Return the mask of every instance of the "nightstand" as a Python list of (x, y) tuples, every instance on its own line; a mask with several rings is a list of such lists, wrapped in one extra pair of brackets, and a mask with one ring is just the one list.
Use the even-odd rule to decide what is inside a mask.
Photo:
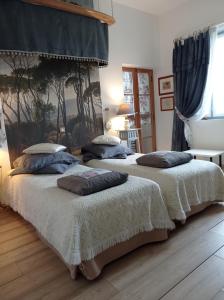
[(224, 153), (224, 151), (222, 150), (214, 150), (198, 149), (191, 149), (183, 152), (189, 153), (193, 155), (193, 156), (195, 160), (197, 156), (207, 157), (209, 158), (211, 162), (213, 162), (213, 158), (218, 157), (219, 157), (219, 166), (222, 167), (222, 156)]
[(139, 137), (139, 130), (142, 130), (139, 128), (132, 128), (134, 129), (121, 130), (117, 130), (117, 131), (122, 142), (127, 144), (126, 145), (133, 151), (136, 152), (141, 153)]

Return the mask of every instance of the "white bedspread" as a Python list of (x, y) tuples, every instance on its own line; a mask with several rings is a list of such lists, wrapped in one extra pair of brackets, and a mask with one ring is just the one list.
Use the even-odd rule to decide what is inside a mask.
[(129, 239), (138, 233), (155, 229), (173, 229), (174, 225), (170, 219), (159, 189), (158, 185), (148, 180), (143, 179), (130, 176), (127, 182), (119, 186), (115, 187), (87, 196), (79, 196), (58, 188), (56, 182), (59, 177), (90, 169), (90, 168), (78, 165), (72, 168), (62, 175), (18, 175), (13, 177), (9, 177), (7, 181), (8, 200), (6, 204), (10, 205), (14, 210), (19, 212), (23, 217), (34, 225), (41, 234), (62, 256), (66, 263), (73, 265), (79, 265), (82, 261), (91, 259), (104, 250), (118, 243)]
[(190, 206), (198, 205), (199, 204), (210, 201), (224, 201), (224, 175), (220, 167), (213, 163), (200, 160), (193, 160), (186, 164), (167, 169), (152, 168), (150, 167), (137, 165), (136, 160), (141, 154), (136, 153), (135, 155), (131, 155), (126, 159), (115, 159), (93, 160), (89, 161), (86, 165), (93, 167), (98, 167), (113, 170), (126, 172), (131, 175), (138, 176), (150, 179), (158, 183), (160, 186), (171, 219), (182, 220), (186, 220), (186, 213), (191, 210)]

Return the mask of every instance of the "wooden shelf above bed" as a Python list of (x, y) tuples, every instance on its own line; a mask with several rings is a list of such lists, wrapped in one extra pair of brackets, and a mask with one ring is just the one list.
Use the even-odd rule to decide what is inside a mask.
[(109, 25), (111, 25), (115, 23), (115, 19), (111, 16), (88, 8), (82, 7), (78, 5), (70, 3), (68, 3), (58, 0), (23, 0), (23, 2), (36, 5), (43, 6), (63, 11), (84, 16), (93, 18), (105, 23)]

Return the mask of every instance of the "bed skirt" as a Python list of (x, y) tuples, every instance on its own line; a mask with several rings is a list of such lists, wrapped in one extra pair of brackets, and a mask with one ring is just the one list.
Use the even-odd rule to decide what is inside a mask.
[(198, 205), (192, 206), (191, 207), (191, 211), (187, 212), (186, 213), (187, 218), (196, 214), (202, 211), (213, 204), (217, 204), (218, 203), (214, 201), (210, 201), (208, 202), (202, 203)]
[[(106, 265), (119, 258), (142, 246), (153, 242), (157, 242), (164, 241), (168, 239), (168, 229), (156, 229), (149, 232), (143, 232), (136, 235), (132, 238), (126, 241), (120, 243), (107, 249), (92, 259), (88, 261), (84, 261), (78, 266), (66, 264), (70, 272), (72, 279), (77, 279), (78, 273), (82, 273), (85, 278), (89, 280), (93, 280), (97, 278), (101, 274), (103, 269)], [(189, 217), (198, 213), (202, 211), (213, 204), (218, 202), (207, 202), (191, 207), (191, 211), (186, 214), (188, 218)], [(54, 248), (38, 233), (41, 239), (58, 255), (63, 259), (56, 249)]]
[[(65, 263), (69, 270), (72, 279), (77, 279), (78, 273), (82, 273), (85, 278), (89, 280), (93, 280), (97, 278), (101, 274), (103, 269), (106, 265), (119, 258), (142, 246), (153, 242), (157, 242), (164, 241), (168, 239), (168, 229), (156, 229), (149, 232), (143, 232), (136, 235), (130, 239), (126, 241), (120, 243), (105, 250), (92, 259), (88, 261), (84, 261), (78, 266), (73, 265), (69, 265)], [(188, 218), (189, 217), (202, 211), (213, 204), (215, 204), (218, 202), (207, 202), (191, 207), (191, 211), (186, 214)], [(41, 240), (59, 256), (62, 260), (64, 262), (63, 258), (57, 250), (49, 244), (47, 240), (37, 231), (38, 234)]]
[(168, 239), (168, 233), (167, 229), (156, 229), (150, 232), (145, 232), (138, 234), (132, 238), (126, 241), (120, 243), (114, 246), (109, 248), (98, 255), (93, 259), (88, 261), (84, 261), (77, 267), (81, 272), (88, 280), (92, 280), (97, 278), (101, 273), (104, 266), (111, 262), (140, 247), (148, 243), (164, 241)]
[(168, 229), (156, 229), (149, 232), (143, 232), (136, 235), (132, 238), (128, 240), (111, 247), (102, 252), (92, 259), (88, 261), (84, 261), (78, 266), (73, 265), (69, 265), (64, 262), (63, 258), (57, 250), (37, 231), (38, 235), (42, 241), (58, 255), (66, 265), (70, 272), (71, 278), (75, 280), (79, 272), (81, 272), (85, 278), (89, 280), (93, 280), (97, 278), (101, 273), (104, 267), (111, 262), (138, 248), (148, 243), (164, 241), (168, 239)]
[[(129, 240), (118, 244), (104, 251), (98, 255), (93, 259), (88, 261), (84, 261), (78, 266), (69, 267), (72, 278), (76, 279), (78, 271), (81, 271), (85, 278), (89, 280), (93, 280), (97, 278), (101, 273), (104, 267), (111, 262), (140, 247), (148, 243), (164, 241), (168, 239), (168, 231), (165, 229), (160, 230), (156, 229), (150, 232), (145, 232), (138, 234)], [(186, 214), (187, 218), (196, 214), (202, 211), (213, 204), (215, 202), (207, 202), (191, 207), (191, 211)]]

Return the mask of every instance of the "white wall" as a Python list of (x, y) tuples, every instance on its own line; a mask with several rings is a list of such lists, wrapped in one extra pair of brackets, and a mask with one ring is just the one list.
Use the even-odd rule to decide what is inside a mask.
[(192, 121), (190, 124), (192, 132), (192, 148), (197, 149), (204, 149), (223, 150), (224, 148), (223, 130), (224, 126), (224, 120), (222, 119), (211, 119), (213, 120), (208, 120)]
[(109, 65), (107, 68), (101, 69), (100, 74), (103, 109), (110, 106), (112, 109), (112, 115), (115, 111), (116, 105), (119, 105), (122, 101), (123, 95), (122, 72), (122, 65), (129, 65), (138, 67), (151, 68), (155, 69), (158, 62), (158, 28), (157, 17), (116, 3), (114, 3), (114, 15), (116, 22), (115, 24), (109, 27)]
[[(159, 18), (159, 25), (160, 39), (159, 48), (160, 54), (158, 68), (158, 75), (161, 76), (172, 74), (172, 58), (173, 40), (181, 36), (186, 37), (193, 34), (194, 31), (199, 30), (211, 25), (224, 22), (224, 0), (193, 0), (164, 15)], [(156, 103), (157, 136), (157, 145), (158, 149), (170, 149), (171, 145), (173, 112), (161, 112), (159, 108), (159, 98), (157, 92)]]

